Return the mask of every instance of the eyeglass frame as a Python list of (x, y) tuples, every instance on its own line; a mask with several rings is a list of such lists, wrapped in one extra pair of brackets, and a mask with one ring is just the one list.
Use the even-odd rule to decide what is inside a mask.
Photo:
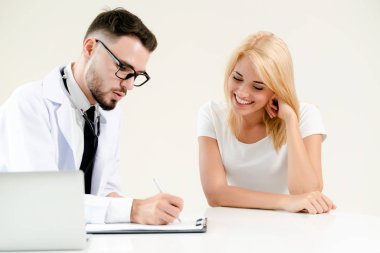
[[(115, 72), (115, 76), (119, 78), (121, 80), (127, 80), (134, 76), (134, 78), (135, 80), (137, 76), (142, 75), (146, 77), (146, 81), (139, 85), (133, 84), (136, 87), (140, 87), (146, 83), (150, 80), (150, 76), (145, 71), (141, 72), (136, 72), (134, 68), (134, 67), (127, 63), (124, 64), (121, 60), (118, 59), (115, 55), (101, 40), (97, 39), (95, 39), (96, 42), (100, 42), (102, 45), (110, 55), (117, 65), (118, 66), (118, 70)], [(127, 67), (131, 69), (133, 72), (134, 73), (129, 73), (124, 79), (116, 74), (120, 71), (120, 69), (128, 68)]]

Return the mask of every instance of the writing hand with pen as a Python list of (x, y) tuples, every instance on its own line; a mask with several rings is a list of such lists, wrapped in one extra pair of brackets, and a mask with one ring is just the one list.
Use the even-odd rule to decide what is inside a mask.
[(135, 223), (153, 225), (165, 225), (171, 223), (177, 219), (180, 221), (179, 216), (182, 210), (184, 204), (182, 198), (172, 195), (165, 193), (164, 194), (155, 179), (154, 181), (156, 186), (160, 192), (160, 193), (152, 197), (145, 199), (134, 199), (133, 202), (131, 212), (131, 222)]

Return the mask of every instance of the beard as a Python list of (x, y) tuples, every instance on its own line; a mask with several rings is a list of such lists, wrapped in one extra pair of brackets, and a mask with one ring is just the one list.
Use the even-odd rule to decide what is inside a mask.
[[(102, 109), (107, 111), (112, 110), (114, 109), (117, 103), (117, 100), (113, 99), (107, 100), (106, 98), (107, 94), (112, 92), (112, 90), (107, 91), (103, 91), (100, 87), (104, 86), (102, 81), (100, 77), (97, 74), (92, 67), (90, 67), (87, 73), (85, 78), (88, 85), (88, 87), (93, 97)], [(126, 91), (123, 87), (122, 92), (126, 93)]]

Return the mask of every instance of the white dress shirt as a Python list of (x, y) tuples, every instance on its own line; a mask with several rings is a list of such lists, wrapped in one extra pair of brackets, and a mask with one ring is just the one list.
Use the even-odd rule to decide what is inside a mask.
[[(130, 215), (133, 199), (129, 198), (121, 198), (103, 197), (105, 201), (99, 201), (99, 197), (91, 196), (86, 196), (86, 206), (91, 206), (91, 211), (86, 211), (86, 219), (91, 222), (98, 221), (95, 223), (113, 223), (130, 222)], [(66, 80), (68, 91), (67, 95), (73, 104), (78, 109), (77, 113), (73, 119), (77, 123), (78, 127), (75, 135), (78, 136), (79, 144), (76, 151), (79, 157), (83, 156), (84, 143), (83, 134), (85, 121), (80, 111), (85, 112), (92, 106), (74, 78), (72, 70), (72, 64), (68, 64), (64, 70), (64, 76)], [(95, 104), (95, 120), (99, 114), (99, 104)], [(80, 169), (80, 162), (77, 163), (77, 169)], [(93, 209), (95, 205), (97, 208)], [(101, 135), (101, 128), (100, 133)]]

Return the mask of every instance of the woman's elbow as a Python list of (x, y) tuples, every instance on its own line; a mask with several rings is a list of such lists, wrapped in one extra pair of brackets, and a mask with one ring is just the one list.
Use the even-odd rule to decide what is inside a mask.
[(208, 198), (208, 203), (210, 207), (220, 207), (221, 205), (217, 202), (213, 200), (209, 200)]
[(218, 194), (214, 193), (206, 193), (205, 191), (205, 194), (207, 201), (209, 205), (209, 206), (214, 207), (218, 207), (222, 206), (221, 204), (220, 197), (219, 199)]

